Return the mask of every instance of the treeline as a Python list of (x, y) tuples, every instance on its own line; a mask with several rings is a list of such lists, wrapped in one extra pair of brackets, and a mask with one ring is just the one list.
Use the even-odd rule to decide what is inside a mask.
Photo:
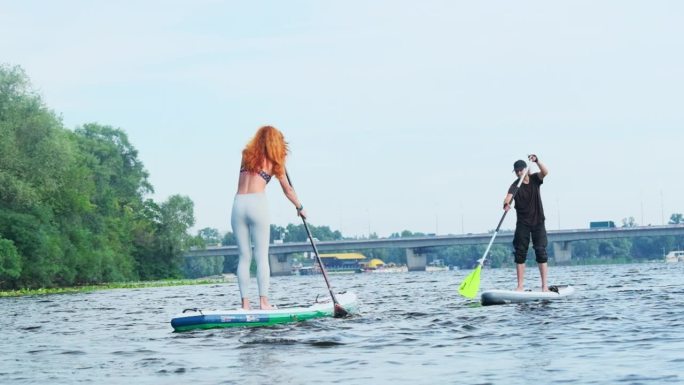
[[(648, 237), (584, 240), (572, 242), (572, 259), (569, 264), (609, 263), (614, 262), (641, 262), (651, 260), (662, 260), (667, 252), (677, 249), (684, 249), (684, 236), (654, 236)], [(485, 251), (486, 245), (468, 245), (425, 249), (430, 260), (440, 259), (447, 265), (456, 266), (460, 268), (472, 268)], [(486, 263), (492, 267), (505, 267), (514, 265), (512, 244), (494, 244), (491, 249)], [(364, 253), (387, 261), (398, 262), (405, 261), (404, 250), (377, 250)], [(671, 214), (669, 224), (684, 224), (684, 218), (683, 214)], [(425, 234), (405, 231), (400, 234), (394, 233), (393, 237), (425, 236)], [(633, 227), (638, 225), (632, 217), (623, 219), (623, 227)], [(528, 263), (534, 263), (534, 252), (531, 244), (528, 253)], [(554, 250), (551, 242), (547, 249), (553, 265)]]
[(188, 241), (187, 229), (194, 224), (193, 203), (188, 197), (173, 196), (160, 204), (145, 197), (154, 190), (136, 150), (122, 130), (93, 122), (71, 130), (65, 129), (60, 118), (46, 106), (39, 95), (32, 89), (29, 79), (20, 67), (0, 65), (0, 289), (10, 289), (67, 286), (119, 281), (181, 277), (182, 255)]
[[(661, 237), (644, 237), (578, 241), (572, 242), (572, 259), (569, 263), (576, 264), (618, 262), (638, 262), (650, 260), (662, 260), (665, 253), (671, 250), (684, 248), (684, 236), (663, 236)], [(447, 265), (467, 269), (474, 267), (485, 251), (487, 245), (465, 245), (429, 248), (424, 249), (429, 261), (440, 260)], [(487, 259), (487, 265), (493, 267), (510, 267), (514, 266), (512, 244), (493, 244)], [(406, 259), (404, 249), (377, 249), (362, 251), (365, 256), (372, 258), (379, 258), (386, 262), (405, 263)], [(394, 233), (390, 237), (415, 237), (428, 235), (420, 232), (414, 233), (406, 230), (401, 233)], [(534, 263), (534, 252), (530, 244), (528, 255), (528, 262)], [(554, 257), (553, 245), (549, 244), (547, 251), (550, 257)], [(555, 263), (552, 258), (551, 263)]]

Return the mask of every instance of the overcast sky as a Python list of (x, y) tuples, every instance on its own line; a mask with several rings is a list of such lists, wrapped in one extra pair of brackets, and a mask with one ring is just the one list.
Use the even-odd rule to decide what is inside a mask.
[[(677, 1), (266, 1), (18, 1), (0, 0), (0, 62), (23, 67), (48, 106), (61, 116), (67, 129), (94, 122), (124, 129), (150, 174), (157, 202), (177, 193), (189, 196), (195, 203), (196, 230), (207, 226), (230, 231), (230, 211), (237, 182), (241, 150), (260, 125), (271, 124), (281, 129), (290, 143), (289, 172), (314, 225), (328, 225), (347, 236), (386, 235), (404, 230), (443, 234), (478, 233), (494, 229), (501, 215), (503, 198), (513, 178), (512, 162), (535, 152), (551, 171), (541, 189), (549, 229), (585, 228), (593, 220), (621, 220), (632, 215), (639, 224), (661, 225), (673, 212), (684, 213), (684, 3)], [(273, 223), (283, 226), (299, 221), (276, 181), (267, 188)], [(511, 214), (502, 228), (514, 228), (515, 218)]]

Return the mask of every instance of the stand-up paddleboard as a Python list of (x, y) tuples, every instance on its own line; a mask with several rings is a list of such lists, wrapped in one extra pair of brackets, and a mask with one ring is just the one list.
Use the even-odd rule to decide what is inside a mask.
[(481, 302), (483, 306), (525, 302), (543, 300), (554, 300), (570, 296), (575, 292), (574, 288), (568, 285), (549, 286), (550, 292), (533, 291), (495, 290), (484, 291), (481, 295)]
[[(297, 322), (315, 318), (330, 317), (334, 316), (334, 305), (329, 297), (306, 307), (283, 308), (268, 310), (245, 310), (241, 309), (227, 310), (213, 310), (187, 309), (172, 319), (171, 324), (175, 331), (186, 331), (196, 329), (267, 326), (279, 324)], [(350, 314), (356, 310), (357, 304), (357, 296), (353, 293), (347, 292), (336, 295), (337, 302)]]

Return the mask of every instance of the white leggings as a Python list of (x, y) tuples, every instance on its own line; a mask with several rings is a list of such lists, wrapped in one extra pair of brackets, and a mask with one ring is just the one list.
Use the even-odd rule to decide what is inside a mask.
[(270, 273), (268, 254), (270, 237), (270, 227), (268, 205), (265, 193), (252, 193), (248, 194), (236, 194), (234, 201), (231, 218), (231, 225), (238, 244), (239, 260), (237, 271), (238, 282), (241, 298), (247, 298), (250, 279), (251, 251), (250, 237), (254, 244), (254, 255), (256, 259), (258, 288), (260, 296), (268, 297)]

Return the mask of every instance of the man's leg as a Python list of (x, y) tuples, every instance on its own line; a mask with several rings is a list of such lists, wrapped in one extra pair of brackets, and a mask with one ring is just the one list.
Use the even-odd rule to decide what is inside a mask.
[(525, 268), (525, 264), (524, 262), (522, 263), (518, 263), (516, 264), (517, 284), (516, 291), (524, 291), (524, 280)]
[(541, 290), (544, 291), (549, 291), (547, 281), (548, 270), (548, 266), (546, 262), (542, 263), (539, 263), (538, 265), (540, 273), (541, 279), (541, 285), (542, 283)]
[(547, 282), (548, 272), (548, 264), (547, 245), (548, 241), (544, 221), (542, 223), (534, 227), (531, 233), (534, 250), (540, 273), (541, 283), (541, 291), (549, 291)]
[(530, 240), (530, 228), (518, 222), (514, 235), (513, 244), (515, 252), (515, 257), (517, 281), (516, 291), (524, 291), (524, 285), (525, 263)]

